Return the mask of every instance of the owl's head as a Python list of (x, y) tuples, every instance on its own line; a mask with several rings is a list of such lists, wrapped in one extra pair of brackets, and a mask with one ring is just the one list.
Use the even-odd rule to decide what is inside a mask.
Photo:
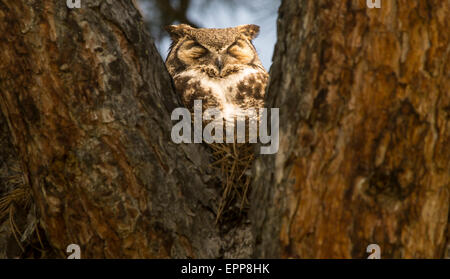
[(188, 25), (182, 24), (180, 25), (173, 25), (166, 27), (172, 39), (172, 44), (166, 62), (169, 73), (173, 76), (179, 73), (193, 69), (198, 70), (213, 78), (223, 78), (247, 68), (263, 68), (252, 41), (259, 34), (259, 26), (250, 24), (230, 28), (218, 29), (194, 28)]

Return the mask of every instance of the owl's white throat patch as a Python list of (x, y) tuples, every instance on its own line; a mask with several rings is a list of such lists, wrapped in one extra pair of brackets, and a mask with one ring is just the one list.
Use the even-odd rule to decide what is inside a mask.
[[(238, 144), (247, 142), (252, 143), (261, 143), (260, 154), (274, 154), (278, 152), (279, 146), (279, 108), (270, 108), (270, 126), (268, 126), (268, 119), (269, 109), (265, 108), (249, 108), (245, 110), (233, 110), (233, 117), (225, 115), (219, 108), (209, 108), (202, 112), (202, 100), (195, 100), (193, 118), (191, 116), (191, 112), (186, 108), (177, 108), (172, 112), (171, 119), (178, 122), (172, 127), (171, 136), (173, 142), (177, 144), (184, 143), (200, 143), (205, 142), (209, 144), (214, 143), (232, 143), (236, 140)], [(207, 123), (204, 128), (203, 123)], [(225, 127), (225, 136), (223, 134)], [(194, 132), (192, 139), (192, 130)]]
[(243, 82), (244, 85), (248, 85), (248, 77), (254, 75), (260, 74), (260, 71), (251, 67), (245, 67), (240, 70), (232, 73), (224, 77), (211, 77), (200, 69), (196, 68), (188, 70), (174, 76), (174, 79), (183, 78), (189, 78), (188, 85), (198, 82), (203, 90), (209, 90), (211, 93), (223, 107), (223, 112), (226, 117), (231, 117), (235, 115), (234, 112), (239, 109), (239, 104), (234, 103), (231, 101), (237, 93), (238, 88), (237, 85)]

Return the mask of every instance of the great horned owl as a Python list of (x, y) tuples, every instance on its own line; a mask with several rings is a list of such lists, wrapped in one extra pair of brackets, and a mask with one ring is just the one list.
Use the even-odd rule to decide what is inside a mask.
[(166, 62), (166, 66), (174, 81), (176, 90), (180, 95), (187, 108), (192, 110), (195, 100), (202, 100), (204, 108), (219, 108), (225, 117), (233, 114), (236, 109), (259, 108), (263, 106), (263, 101), (268, 75), (259, 59), (252, 41), (259, 33), (259, 25), (243, 25), (231, 28), (219, 29), (194, 28), (188, 25), (169, 25), (166, 29), (172, 38), (172, 43)]

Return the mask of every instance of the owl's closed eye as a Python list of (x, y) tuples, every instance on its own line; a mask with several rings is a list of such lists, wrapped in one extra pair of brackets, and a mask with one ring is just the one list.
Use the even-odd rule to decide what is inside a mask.
[(177, 53), (179, 57), (183, 61), (187, 63), (191, 63), (195, 61), (194, 60), (198, 59), (207, 54), (208, 50), (193, 40), (189, 40), (185, 42), (184, 42), (180, 48)]
[(240, 62), (244, 64), (250, 63), (254, 58), (254, 53), (255, 53), (252, 48), (248, 45), (248, 43), (240, 39), (237, 40), (237, 41), (228, 48), (228, 54), (229, 54), (240, 61), (238, 62)]

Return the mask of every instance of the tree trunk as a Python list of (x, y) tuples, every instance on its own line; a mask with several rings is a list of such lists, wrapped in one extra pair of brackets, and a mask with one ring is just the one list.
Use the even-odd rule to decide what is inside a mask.
[(276, 156), (260, 157), (256, 164), (251, 216), (255, 224), (256, 257), (332, 258), (367, 258), (366, 247), (372, 243), (380, 245), (382, 258), (437, 258), (444, 257), (448, 228), (450, 189), (450, 66), (449, 51), (450, 2), (438, 0), (398, 0), (382, 1), (382, 9), (368, 9), (365, 0), (344, 1), (324, 0), (284, 0), (279, 12), (278, 35), (266, 107), (280, 107), (280, 148)]
[(145, 29), (142, 18), (133, 1), (112, 1), (82, 0), (82, 9), (68, 9), (65, 1), (0, 0), (0, 106), (9, 124), (13, 142), (17, 149), (24, 166), (25, 175), (30, 186), (41, 224), (51, 245), (64, 257), (67, 246), (72, 243), (80, 245), (82, 258), (204, 257), (211, 258), (220, 257), (222, 245), (219, 229), (215, 226), (215, 212), (219, 197), (217, 178), (209, 168), (209, 155), (201, 145), (175, 145), (170, 138), (172, 109), (181, 106), (165, 67)]

